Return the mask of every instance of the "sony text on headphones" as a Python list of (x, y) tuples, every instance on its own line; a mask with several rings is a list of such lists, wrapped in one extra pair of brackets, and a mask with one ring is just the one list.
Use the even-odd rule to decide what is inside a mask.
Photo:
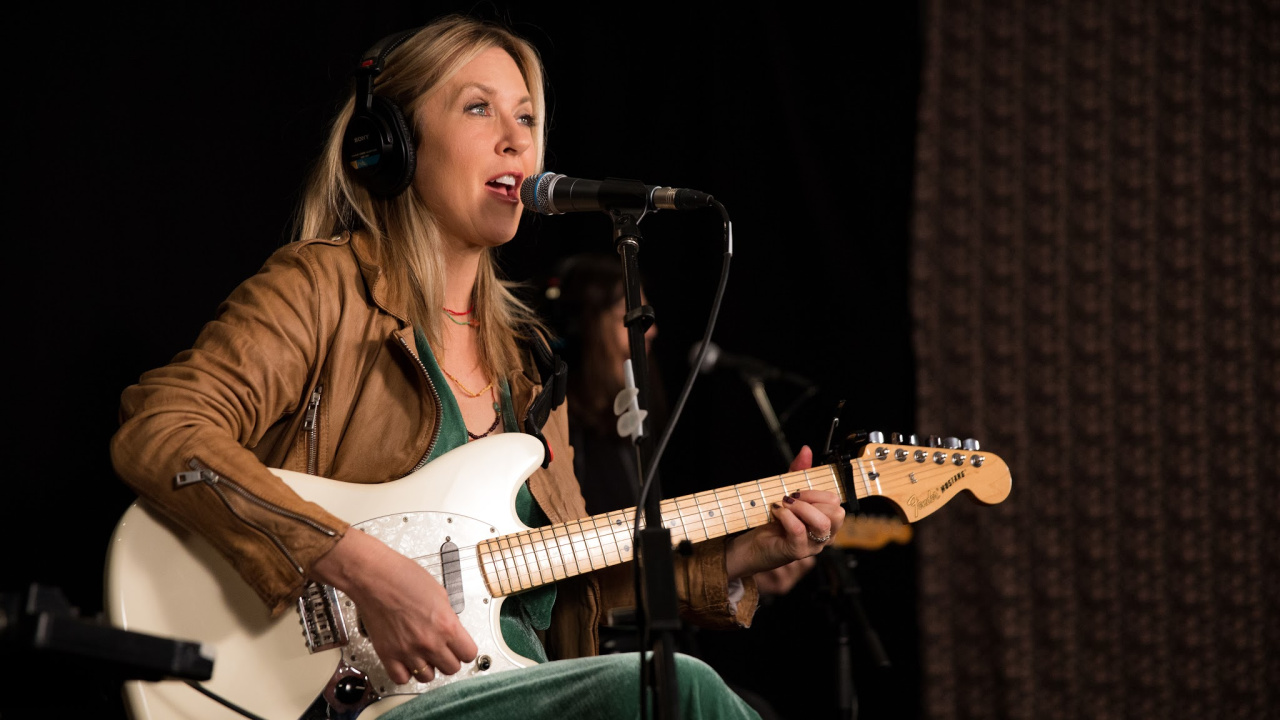
[(399, 107), (389, 99), (374, 94), (374, 78), (382, 71), (385, 56), (417, 32), (419, 28), (386, 36), (366, 52), (354, 71), (356, 84), (354, 112), (345, 129), (342, 144), (342, 160), (351, 175), (373, 195), (392, 198), (404, 191), (412, 181), (416, 164), (415, 149), (405, 116)]

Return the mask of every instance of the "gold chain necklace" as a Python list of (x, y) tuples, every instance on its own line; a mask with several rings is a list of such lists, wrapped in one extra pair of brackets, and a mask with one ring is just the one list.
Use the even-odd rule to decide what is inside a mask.
[(467, 395), (472, 398), (478, 397), (487, 391), (490, 390), (493, 384), (492, 381), (479, 391), (472, 391), (445, 369), (441, 366), (441, 371)]

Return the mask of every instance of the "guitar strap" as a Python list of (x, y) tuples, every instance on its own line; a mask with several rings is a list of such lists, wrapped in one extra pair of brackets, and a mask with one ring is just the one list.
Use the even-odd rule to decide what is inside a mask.
[(541, 390), (532, 402), (523, 422), (524, 432), (540, 440), (544, 448), (544, 459), (541, 467), (546, 469), (553, 458), (552, 451), (542, 431), (551, 411), (564, 402), (567, 390), (567, 365), (558, 354), (552, 351), (541, 334), (529, 330), (526, 343), (534, 359), (540, 378)]

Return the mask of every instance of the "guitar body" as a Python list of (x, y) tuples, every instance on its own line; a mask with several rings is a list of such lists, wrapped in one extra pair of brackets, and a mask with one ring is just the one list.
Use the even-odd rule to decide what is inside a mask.
[[(502, 598), (490, 595), (475, 557), (478, 542), (529, 529), (515, 515), (515, 494), (544, 458), (542, 444), (531, 436), (513, 433), (495, 436), (457, 448), (403, 479), (380, 485), (345, 483), (289, 471), (272, 470), (304, 498), (317, 503), (423, 565), (445, 584), (464, 624), (479, 647), (479, 657), (453, 676), (438, 675), (431, 683), (395, 684), (388, 678), (368, 639), (361, 633), (354, 609), (340, 592), (333, 591), (347, 640), (339, 646), (312, 652), (304, 635), (303, 612), (285, 612), (274, 620), (231, 563), (200, 537), (165, 519), (140, 500), (129, 507), (114, 530), (107, 558), (105, 606), (112, 624), (123, 629), (207, 644), (215, 651), (214, 671), (205, 688), (257, 715), (272, 720), (293, 720), (306, 717), (372, 718), (426, 690), (476, 675), (534, 664), (503, 643), (499, 620)], [(126, 704), (133, 720), (244, 718), (178, 680), (156, 682), (128, 681), (125, 688)], [(442, 569), (442, 549), (447, 541), (457, 548), (456, 564), (447, 580)]]

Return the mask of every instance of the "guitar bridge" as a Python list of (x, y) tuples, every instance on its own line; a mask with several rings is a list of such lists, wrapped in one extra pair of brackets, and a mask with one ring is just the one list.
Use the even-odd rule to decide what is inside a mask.
[(346, 645), (348, 641), (348, 634), (336, 591), (333, 587), (309, 581), (298, 601), (297, 609), (309, 651), (315, 653)]

